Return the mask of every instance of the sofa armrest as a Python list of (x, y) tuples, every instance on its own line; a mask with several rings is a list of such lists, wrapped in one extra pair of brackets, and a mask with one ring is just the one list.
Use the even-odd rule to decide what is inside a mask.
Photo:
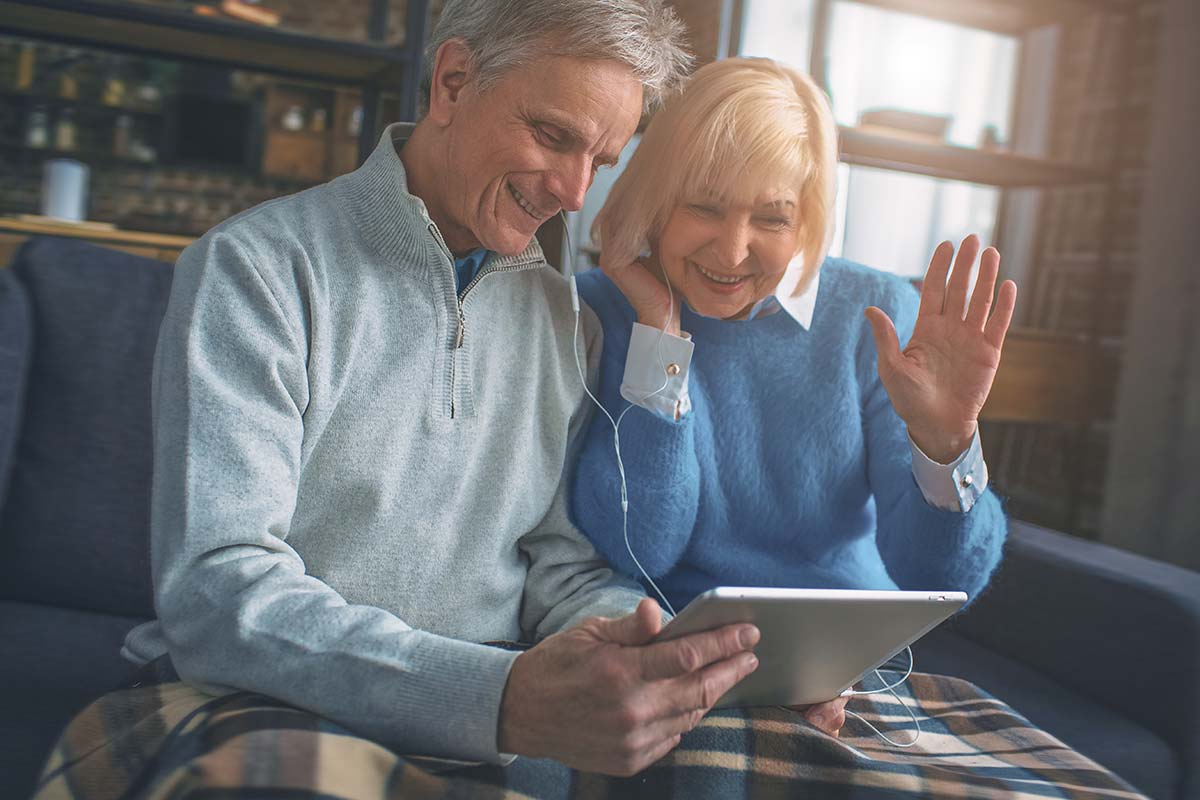
[(1170, 743), (1185, 763), (1200, 764), (1200, 573), (1022, 522), (1012, 521), (1004, 559), (990, 587), (951, 625), (958, 634), (1029, 666), (1148, 727)]

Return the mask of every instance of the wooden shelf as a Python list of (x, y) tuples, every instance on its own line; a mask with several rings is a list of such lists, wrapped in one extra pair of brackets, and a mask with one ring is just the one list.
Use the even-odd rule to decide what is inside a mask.
[(841, 161), (856, 166), (871, 167), (924, 175), (931, 177), (1007, 188), (1062, 185), (1104, 181), (1108, 177), (1101, 171), (1071, 166), (1045, 160), (1001, 152), (992, 152), (945, 144), (927, 142), (873, 131), (869, 132), (846, 126), (839, 126), (839, 137)]
[(0, 0), (0, 31), (20, 35), (46, 38), (87, 46), (110, 47), (169, 60), (197, 61), (335, 83), (355, 83), (371, 80), (401, 84), (406, 62), (415, 63), (407, 48), (341, 41), (223, 19), (204, 17), (170, 7), (162, 7), (125, 0)]
[(861, 4), (925, 17), (968, 27), (982, 29), (1005, 35), (1019, 35), (1035, 28), (1066, 21), (1091, 13), (1128, 11), (1137, 5), (1137, 0), (849, 0)]
[(1033, 330), (1011, 329), (1006, 338), (1001, 363), (981, 416), (984, 421), (1079, 425), (1111, 417), (1119, 362), (1116, 348), (1097, 348), (1085, 338)]
[(76, 224), (67, 221), (59, 222), (0, 217), (0, 231), (28, 235), (46, 235), (63, 236), (107, 243), (137, 245), (152, 247), (182, 249), (194, 241), (193, 237), (133, 231), (116, 228), (108, 229)]
[(7, 267), (12, 261), (15, 254), (30, 236), (40, 235), (59, 236), (80, 239), (102, 246), (149, 258), (171, 263), (176, 260), (181, 250), (194, 240), (190, 237), (133, 231), (116, 228), (110, 229), (97, 228), (91, 225), (52, 221), (6, 218), (0, 218), (0, 269)]
[(0, 88), (0, 97), (21, 100), (26, 100), (36, 105), (53, 106), (70, 106), (86, 110), (90, 112), (103, 112), (116, 115), (123, 114), (140, 117), (157, 119), (162, 117), (165, 113), (162, 108), (136, 107), (107, 105), (96, 100), (81, 98), (69, 98), (56, 95), (6, 88)]

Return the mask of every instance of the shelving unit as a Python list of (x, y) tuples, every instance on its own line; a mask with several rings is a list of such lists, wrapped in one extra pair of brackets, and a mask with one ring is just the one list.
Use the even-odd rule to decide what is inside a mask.
[(1046, 25), (1062, 23), (1084, 14), (1098, 10), (1119, 11), (1131, 4), (1129, 0), (986, 0), (982, 2), (975, 0), (851, 0), (884, 9), (922, 16), (967, 27), (977, 28), (1005, 35), (1019, 35)]
[[(913, 140), (900, 134), (894, 136), (841, 125), (839, 133), (842, 160), (846, 163), (1004, 188), (1047, 187), (1106, 181), (1110, 176), (1105, 172), (1002, 151), (989, 151)], [(1014, 36), (1051, 24), (1061, 24), (1093, 10), (1125, 11), (1133, 7), (1135, 0), (844, 0), (851, 2)], [(827, 64), (828, 34), (834, 0), (817, 0), (815, 10), (815, 32), (810, 59), (810, 72), (819, 85), (828, 86)]]
[(847, 126), (839, 126), (839, 141), (842, 161), (850, 165), (871, 167), (923, 175), (939, 179), (954, 180), (1007, 188), (1049, 186), (1106, 180), (1106, 174), (1098, 171), (1010, 153), (979, 150), (965, 147), (911, 140), (902, 136), (870, 132)]
[(371, 152), (379, 132), (378, 108), (383, 87), (400, 88), (402, 113), (409, 119), (415, 119), (423, 48), (429, 17), (429, 0), (408, 0), (404, 45), (394, 47), (383, 42), (387, 21), (387, 0), (371, 0), (367, 42), (343, 41), (236, 21), (198, 16), (181, 7), (151, 5), (133, 0), (0, 0), (0, 33), (139, 54), (167, 60), (204, 63), (357, 88), (363, 92), (364, 116), (359, 145), (360, 158)]
[[(1117, 359), (1101, 338), (1099, 318), (1086, 335), (1059, 335), (1044, 331), (1013, 329), (1008, 336), (1005, 357), (983, 415), (985, 421), (1053, 426), (1064, 432), (1073, 449), (1082, 453), (1085, 430), (1103, 421), (1111, 410), (1112, 389), (1119, 367)], [(1098, 261), (1095, 266), (1095, 308), (1101, 308), (1101, 290), (1111, 270), (1111, 253), (1119, 184), (1118, 155), (1128, 123), (1118, 118), (1111, 162), (1097, 167), (1084, 167), (1002, 151), (982, 150), (917, 140), (900, 132), (894, 135), (844, 126), (839, 129), (841, 161), (850, 164), (1009, 189), (1022, 188), (1048, 189), (1091, 184), (1104, 187), (1105, 196)], [(1095, 11), (1113, 14), (1129, 20), (1139, 0), (842, 0), (1017, 37), (1046, 25), (1067, 24)], [(833, 0), (816, 0), (810, 72), (820, 85), (828, 86), (827, 64)], [(1078, 527), (1081, 507), (1079, 469), (1068, 470), (1069, 512), (1059, 526), (1072, 531)], [(1128, 42), (1121, 42), (1117, 63), (1121, 75), (1127, 75), (1132, 53)], [(1001, 193), (1000, 214), (1006, 213), (1007, 193)], [(1040, 250), (1042, 236), (1035, 235)]]

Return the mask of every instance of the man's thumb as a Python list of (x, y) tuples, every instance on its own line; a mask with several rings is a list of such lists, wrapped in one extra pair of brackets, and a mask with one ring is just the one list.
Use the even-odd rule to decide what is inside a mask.
[(662, 627), (662, 613), (657, 602), (649, 598), (643, 598), (634, 612), (622, 618), (605, 620), (601, 628), (601, 634), (610, 641), (625, 646), (638, 646), (646, 644), (656, 636)]

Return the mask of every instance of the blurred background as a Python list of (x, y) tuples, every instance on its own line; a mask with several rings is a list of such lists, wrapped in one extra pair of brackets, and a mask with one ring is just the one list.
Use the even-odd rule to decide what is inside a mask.
[[(1019, 313), (985, 423), (984, 440), (992, 475), (1013, 516), (1190, 567), (1200, 567), (1200, 514), (1188, 491), (1200, 475), (1200, 351), (1193, 308), (1200, 297), (1193, 261), (1198, 179), (1190, 132), (1197, 129), (1196, 90), (1182, 76), (1198, 74), (1195, 0), (676, 0), (700, 62), (735, 54), (769, 56), (810, 71), (831, 96), (841, 135), (837, 232), (832, 252), (918, 281), (936, 242), (976, 232), (1002, 249), (1004, 275), (1020, 284)], [(170, 260), (187, 241), (232, 214), (270, 198), (297, 191), (354, 168), (387, 122), (415, 116), (419, 54), (441, 3), (397, 0), (163, 0), (43, 0), (0, 5), (0, 261), (41, 225), (64, 225), (43, 213), (47, 162), (64, 160), (85, 164), (84, 196), (72, 234)], [(584, 269), (595, 262), (587, 230), (619, 168), (602, 172), (582, 212), (571, 215), (569, 241), (549, 226), (541, 238), (563, 270)]]
[[(1017, 315), (981, 425), (992, 482), (1012, 517), (1003, 565), (969, 611), (918, 642), (917, 669), (967, 678), (1158, 800), (1200, 800), (1200, 506), (1192, 494), (1200, 480), (1200, 162), (1195, 141), (1200, 125), (1200, 0), (674, 0), (700, 64), (737, 54), (774, 57), (811, 73), (830, 96), (840, 130), (839, 192), (834, 253), (919, 282), (935, 243), (976, 232), (1003, 252), (1002, 275), (1020, 284)], [(422, 49), (442, 4), (432, 0), (0, 0), (0, 642), (0, 797), (28, 797), (46, 753), (70, 716), (130, 676), (117, 651), (128, 629), (153, 615), (149, 562), (150, 365), (175, 258), (195, 237), (236, 212), (353, 170), (374, 147), (384, 124), (415, 118)], [(589, 224), (635, 147), (635, 136), (615, 169), (601, 171), (582, 211), (547, 223), (538, 234), (550, 261), (564, 272), (594, 267)]]

